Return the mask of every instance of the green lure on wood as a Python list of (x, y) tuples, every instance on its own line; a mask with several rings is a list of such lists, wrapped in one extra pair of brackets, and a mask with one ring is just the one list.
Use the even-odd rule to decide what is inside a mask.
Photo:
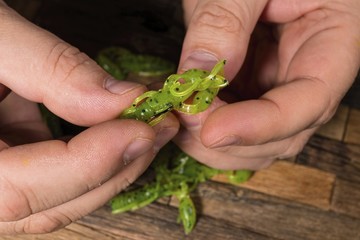
[[(253, 173), (247, 170), (229, 171), (214, 169), (200, 163), (180, 150), (176, 145), (169, 143), (157, 155), (150, 167), (154, 170), (156, 175), (154, 181), (148, 183), (141, 187), (123, 192), (112, 199), (110, 203), (113, 213), (119, 213), (136, 210), (149, 204), (162, 197), (173, 196), (179, 200), (179, 210), (178, 221), (182, 223), (185, 233), (188, 234), (194, 229), (197, 219), (195, 206), (189, 194), (201, 183), (208, 180), (220, 173), (225, 174), (228, 178), (230, 183), (236, 184), (247, 181)], [(119, 117), (139, 120), (154, 126), (163, 120), (168, 112), (174, 110), (188, 114), (196, 114), (206, 110), (217, 95), (219, 90), (229, 84), (224, 75), (225, 60), (220, 60), (211, 71), (191, 69), (181, 74), (172, 74), (165, 81), (162, 88), (156, 91), (149, 91), (136, 98), (130, 107), (123, 112)], [(147, 55), (136, 56), (126, 49), (111, 47), (100, 52), (97, 61), (106, 71), (118, 79), (124, 79), (129, 72), (146, 73), (147, 76), (162, 74), (172, 68), (165, 61), (159, 58)]]

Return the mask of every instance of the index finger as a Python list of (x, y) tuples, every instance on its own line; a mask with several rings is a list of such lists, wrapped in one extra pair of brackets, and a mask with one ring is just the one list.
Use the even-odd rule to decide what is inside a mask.
[(227, 65), (225, 69), (226, 76), (229, 80), (233, 79), (240, 67), (244, 59), (251, 34), (267, 2), (266, 0), (256, 1), (240, 0), (229, 0), (225, 1), (217, 0), (199, 0), (197, 1), (185, 0), (183, 4), (185, 8), (185, 18), (189, 25), (186, 34), (183, 45), (179, 66), (179, 72), (193, 68), (198, 68), (207, 70), (213, 66), (219, 59), (227, 59)]
[(145, 86), (125, 81), (118, 81), (109, 76), (106, 72), (84, 53), (50, 33), (29, 22), (0, 2), (0, 13), (1, 17), (0, 26), (2, 36), (0, 40), (0, 82), (21, 96), (31, 101), (44, 103), (52, 112), (66, 120), (78, 125), (91, 125), (117, 117), (119, 113), (131, 104), (132, 100), (145, 90)]

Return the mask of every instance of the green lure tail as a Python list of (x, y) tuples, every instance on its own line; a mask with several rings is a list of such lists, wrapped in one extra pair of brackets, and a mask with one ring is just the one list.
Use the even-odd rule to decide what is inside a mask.
[(228, 170), (229, 171), (224, 171), (224, 174), (228, 176), (227, 177), (230, 183), (237, 185), (238, 184), (243, 183), (249, 180), (253, 174), (253, 171), (249, 170), (236, 170), (232, 171)]
[(161, 197), (161, 194), (159, 190), (159, 186), (155, 183), (152, 183), (131, 191), (121, 193), (121, 195), (115, 196), (110, 202), (111, 208), (113, 214), (121, 213), (129, 211), (133, 211), (138, 209), (144, 207), (149, 204)]
[(184, 230), (185, 234), (189, 234), (194, 228), (196, 224), (196, 219), (197, 219), (195, 206), (192, 200), (189, 195), (187, 195), (179, 199), (179, 211), (178, 222), (181, 222), (184, 228)]

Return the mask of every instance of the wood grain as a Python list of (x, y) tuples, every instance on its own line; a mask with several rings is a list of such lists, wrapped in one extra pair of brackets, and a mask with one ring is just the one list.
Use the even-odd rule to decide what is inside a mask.
[(338, 179), (335, 185), (334, 194), (332, 198), (332, 207), (331, 209), (337, 212), (346, 214), (347, 215), (352, 216), (356, 218), (359, 218), (360, 214), (360, 185), (359, 183), (355, 183), (344, 180)]
[(183, 229), (177, 221), (178, 209), (173, 207), (156, 203), (144, 208), (143, 208), (131, 213), (127, 213), (116, 215), (109, 215), (109, 213), (104, 207), (93, 214), (82, 219), (78, 222), (85, 226), (102, 232), (104, 235), (111, 236), (121, 239), (132, 239), (136, 240), (159, 239), (208, 239), (210, 231), (212, 234), (212, 239), (239, 239), (239, 237), (243, 239), (272, 239), (261, 234), (246, 230), (247, 229), (238, 228), (230, 223), (225, 221), (219, 221), (215, 218), (204, 216), (200, 218), (197, 224), (197, 228), (188, 236), (184, 234)]
[[(330, 201), (335, 175), (322, 171), (283, 161), (276, 162), (267, 169), (256, 172), (250, 180), (240, 185), (242, 187), (250, 189), (270, 195), (279, 197), (315, 206), (324, 209), (330, 209)], [(212, 179), (218, 181), (227, 182), (226, 176), (220, 175)]]
[(317, 130), (316, 134), (326, 137), (340, 141), (342, 141), (344, 137), (346, 129), (348, 119), (349, 111), (349, 107), (344, 105), (340, 105), (336, 112), (336, 113), (330, 121)]
[(360, 232), (356, 229), (360, 229), (360, 220), (344, 215), (305, 205), (245, 189), (241, 187), (231, 186), (209, 182), (200, 186), (198, 190), (198, 196), (196, 204), (203, 214), (216, 218), (223, 221), (231, 221), (239, 227), (263, 234), (267, 236), (279, 239), (312, 239), (316, 240), (321, 239), (358, 239), (360, 236)]
[(317, 168), (326, 172), (335, 174), (339, 178), (345, 179), (351, 182), (356, 182), (360, 183), (360, 145), (348, 144), (334, 140), (315, 135), (316, 136), (312, 137), (301, 153), (297, 157), (296, 163), (314, 168)]

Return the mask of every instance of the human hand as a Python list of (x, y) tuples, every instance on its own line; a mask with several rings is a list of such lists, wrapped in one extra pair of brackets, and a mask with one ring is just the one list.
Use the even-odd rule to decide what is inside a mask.
[[(152, 129), (147, 124), (132, 120), (112, 120), (138, 96), (145, 90), (143, 86), (134, 83), (117, 81), (104, 72), (96, 63), (78, 50), (51, 34), (26, 21), (0, 1), (0, 13), (1, 17), (0, 28), (1, 35), (0, 42), (0, 163), (0, 234), (33, 233), (49, 232), (64, 226), (97, 209), (136, 179), (150, 163), (158, 149), (176, 134), (178, 126), (176, 119), (171, 116)], [(67, 142), (52, 139), (49, 131), (42, 121), (36, 102), (44, 103), (49, 109), (61, 117), (75, 124), (90, 127)], [(8, 92), (5, 86), (13, 91), (5, 98)]]
[(229, 169), (259, 169), (268, 166), (274, 159), (294, 156), (301, 150), (309, 138), (319, 126), (327, 122), (333, 115), (340, 101), (353, 82), (359, 68), (360, 52), (360, 22), (359, 18), (360, 4), (359, 0), (314, 1), (295, 0), (287, 1), (275, 0), (249, 1), (183, 0), (185, 19), (188, 28), (181, 55), (179, 71), (181, 72), (189, 68), (198, 68), (211, 69), (218, 59), (228, 59), (224, 74), (231, 81), (230, 86), (220, 91), (227, 102), (217, 99), (207, 111), (193, 116), (181, 115), (181, 121), (184, 126), (175, 140), (182, 149), (200, 161), (213, 167)]

